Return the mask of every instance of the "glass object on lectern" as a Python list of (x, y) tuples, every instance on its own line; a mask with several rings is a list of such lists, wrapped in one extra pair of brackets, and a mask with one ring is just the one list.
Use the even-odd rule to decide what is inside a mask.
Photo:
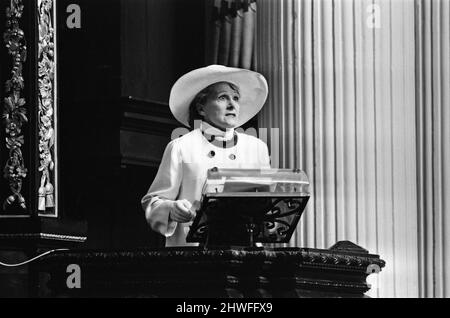
[(303, 171), (296, 169), (222, 169), (214, 168), (209, 170), (202, 191), (202, 196), (199, 209), (187, 237), (187, 242), (198, 242), (208, 246), (255, 246), (255, 242), (268, 243), (288, 243), (303, 212), (310, 195), (308, 178)]

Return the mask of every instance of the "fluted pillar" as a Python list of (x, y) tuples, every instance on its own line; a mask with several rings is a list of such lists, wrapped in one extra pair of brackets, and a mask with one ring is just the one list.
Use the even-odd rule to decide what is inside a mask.
[(419, 253), (420, 295), (424, 297), (450, 297), (450, 275), (448, 271), (450, 264), (450, 197), (450, 107), (450, 1), (446, 0), (429, 1), (416, 0), (416, 59), (417, 71), (416, 84), (417, 118), (418, 189)]
[[(260, 116), (260, 127), (279, 129), (279, 139), (272, 140), (272, 165), (282, 167), (299, 167), (308, 174), (312, 187), (312, 196), (290, 245), (324, 248), (339, 240), (351, 240), (386, 259), (386, 269), (371, 283), (375, 285), (371, 296), (394, 297), (414, 297), (419, 295), (417, 196), (418, 186), (416, 173), (417, 157), (415, 79), (414, 1), (396, 1), (348, 0), (340, 1), (306, 0), (302, 1), (288, 0), (258, 0), (259, 11), (257, 27), (258, 70), (268, 78), (270, 92), (268, 101)], [(273, 143), (278, 143), (279, 151), (274, 151)]]

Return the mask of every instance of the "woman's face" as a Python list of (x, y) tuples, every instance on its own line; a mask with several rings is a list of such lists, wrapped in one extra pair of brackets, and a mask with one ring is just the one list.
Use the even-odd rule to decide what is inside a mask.
[(201, 116), (203, 116), (203, 120), (215, 127), (224, 130), (236, 127), (238, 122), (239, 114), (239, 102), (240, 96), (239, 92), (235, 90), (227, 82), (220, 82), (222, 83), (217, 83), (212, 86), (209, 94), (206, 99), (205, 103), (199, 107), (198, 111)]

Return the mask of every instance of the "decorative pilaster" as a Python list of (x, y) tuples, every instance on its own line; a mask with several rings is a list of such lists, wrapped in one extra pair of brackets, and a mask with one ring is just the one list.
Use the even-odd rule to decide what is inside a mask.
[(54, 97), (55, 89), (55, 32), (53, 20), (53, 0), (38, 0), (38, 28), (39, 32), (38, 47), (38, 127), (39, 144), (38, 144), (40, 164), (39, 162), (40, 185), (38, 192), (38, 208), (39, 214), (48, 215), (56, 215), (55, 206), (54, 183), (55, 179), (54, 170), (55, 165), (54, 158), (55, 135), (54, 122), (55, 101)]
[(434, 1), (416, 0), (415, 5), (415, 29), (416, 101), (417, 126), (416, 139), (417, 144), (418, 222), (419, 275), (418, 279), (420, 286), (420, 297), (434, 298), (441, 297), (450, 298), (450, 274), (447, 270), (450, 266), (450, 164), (450, 59), (450, 1)]
[(26, 210), (26, 201), (22, 193), (23, 180), (27, 177), (27, 173), (22, 152), (22, 147), (25, 141), (22, 131), (23, 126), (28, 120), (25, 106), (26, 102), (23, 97), (24, 81), (22, 73), (23, 65), (26, 60), (27, 52), (26, 40), (23, 31), (20, 27), (19, 23), (23, 13), (23, 7), (22, 0), (11, 0), (10, 5), (6, 10), (6, 28), (3, 37), (8, 53), (12, 58), (11, 78), (6, 81), (5, 86), (6, 96), (4, 100), (4, 106), (2, 117), (5, 126), (6, 140), (6, 147), (9, 151), (9, 156), (4, 167), (4, 178), (8, 181), (10, 192), (5, 199), (2, 197), (3, 202), (2, 209), (3, 212), (14, 205), (19, 206), (21, 210)]
[[(6, 141), (6, 147), (0, 143), (1, 164), (4, 169), (4, 178), (0, 180), (0, 246), (10, 246), (14, 248), (26, 248), (31, 251), (37, 246), (41, 247), (55, 244), (69, 245), (86, 241), (87, 223), (76, 215), (69, 213), (58, 213), (59, 209), (57, 200), (58, 186), (57, 172), (58, 166), (57, 150), (58, 144), (56, 131), (58, 116), (56, 100), (57, 93), (57, 57), (56, 24), (57, 16), (55, 0), (2, 0), (0, 14), (6, 26), (2, 32), (6, 49), (2, 57), (2, 71), (11, 67), (11, 75), (2, 73), (8, 77), (0, 80), (6, 81), (2, 111), (1, 134), (0, 142)], [(11, 64), (9, 56), (13, 59)]]

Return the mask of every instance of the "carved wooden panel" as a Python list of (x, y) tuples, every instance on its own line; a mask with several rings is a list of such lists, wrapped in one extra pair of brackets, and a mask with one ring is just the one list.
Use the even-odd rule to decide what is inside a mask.
[(6, 192), (2, 192), (1, 203), (0, 215), (28, 216), (27, 205), (26, 199), (23, 194), (23, 185), (28, 172), (23, 152), (25, 141), (24, 131), (28, 122), (27, 109), (29, 106), (24, 96), (24, 64), (27, 59), (27, 45), (25, 35), (23, 28), (24, 21), (23, 17), (24, 7), (22, 0), (12, 0), (6, 8), (6, 20), (3, 38), (10, 59), (9, 72), (10, 77), (5, 81), (5, 96), (3, 101), (2, 118), (2, 129), (4, 129), (5, 137), (2, 141), (2, 149), (8, 153), (2, 164), (3, 172), (3, 177), (6, 181), (8, 188)]
[(57, 216), (57, 211), (55, 201), (55, 179), (56, 173), (55, 165), (56, 133), (55, 120), (56, 106), (55, 102), (56, 98), (56, 61), (55, 28), (55, 13), (53, 4), (53, 0), (37, 0), (38, 46), (38, 136), (39, 165), (38, 170), (40, 181), (38, 192), (38, 207), (39, 215), (48, 216)]

